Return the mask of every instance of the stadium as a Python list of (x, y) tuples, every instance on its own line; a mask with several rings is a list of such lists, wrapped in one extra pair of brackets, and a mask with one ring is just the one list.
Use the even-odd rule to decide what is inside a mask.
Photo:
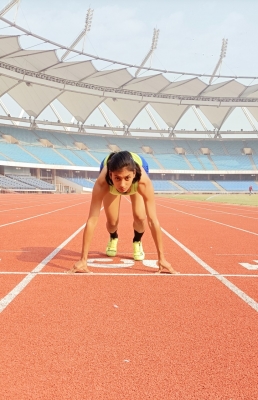
[[(215, 75), (226, 54), (227, 40), (223, 39), (220, 57), (213, 75), (190, 75), (185, 79), (185, 72), (177, 72), (182, 78), (171, 81), (167, 78), (168, 72), (144, 66), (157, 47), (159, 30), (154, 30), (151, 48), (141, 65), (132, 67), (113, 60), (101, 60), (116, 67), (111, 69), (107, 67), (97, 70), (87, 53), (81, 61), (65, 61), (71, 53), (82, 53), (74, 46), (87, 35), (93, 11), (89, 8), (84, 29), (69, 49), (52, 42), (47, 38), (42, 38), (10, 22), (10, 26), (19, 30), (20, 34), (0, 37), (1, 51), (1, 92), (0, 157), (1, 191), (10, 190), (24, 192), (46, 191), (82, 193), (91, 189), (98, 174), (99, 166), (103, 158), (112, 151), (127, 150), (142, 154), (148, 162), (155, 191), (176, 193), (193, 192), (223, 193), (232, 192), (248, 192), (249, 185), (257, 192), (258, 151), (257, 136), (257, 98), (258, 88), (256, 84), (248, 86), (239, 81), (248, 82), (256, 77), (238, 77)], [(223, 130), (223, 125), (231, 115), (240, 110), (249, 123), (251, 131), (245, 131), (239, 126), (239, 131)], [(25, 49), (19, 44), (24, 34), (56, 47), (52, 50)], [(182, 119), (189, 112), (194, 113), (198, 127), (193, 131), (176, 128)], [(103, 125), (88, 124), (87, 120), (96, 110), (102, 115)], [(138, 128), (133, 127), (134, 121), (144, 113), (148, 116), (144, 127)], [(4, 99), (8, 96), (16, 105), (16, 116), (7, 108)], [(14, 0), (2, 13), (2, 20), (7, 23), (4, 16), (11, 6), (17, 5)], [(64, 111), (70, 113), (71, 121), (64, 121)], [(49, 110), (52, 120), (43, 118)], [(110, 117), (111, 113), (117, 124), (113, 125)]]
[[(78, 16), (85, 5), (81, 0), (65, 3), (60, 0), (38, 2), (23, 0), (24, 8), (20, 9), (20, 0), (12, 0), (0, 6), (0, 261), (1, 367), (0, 398), (4, 400), (71, 400), (258, 400), (257, 359), (258, 333), (257, 317), (258, 307), (257, 199), (258, 187), (258, 87), (256, 74), (222, 73), (229, 45), (236, 32), (255, 36), (252, 29), (258, 7), (250, 0), (244, 2), (192, 1), (173, 2), (148, 0), (132, 0), (125, 5), (118, 1), (93, 0), (95, 11), (91, 7), (87, 10), (84, 26), (78, 28)], [(203, 42), (229, 31), (231, 38), (223, 37), (220, 50), (204, 73), (194, 69), (194, 60), (186, 69), (165, 67), (155, 56), (158, 49), (160, 33), (173, 31), (173, 39), (179, 42), (178, 48), (190, 38), (192, 47), (198, 27)], [(125, 61), (126, 45), (122, 56), (118, 45), (112, 56), (107, 55), (123, 35), (123, 29), (133, 36), (135, 49), (142, 58), (142, 62)], [(98, 20), (99, 37), (107, 43), (107, 53), (88, 52), (95, 15)], [(125, 149), (133, 166), (108, 170), (103, 161), (112, 152), (114, 159)], [(142, 44), (143, 26), (149, 28), (150, 22), (140, 25), (139, 18), (154, 19), (155, 9), (160, 23), (154, 30), (147, 49)], [(130, 182), (123, 193), (111, 179), (113, 173)], [(55, 35), (73, 40), (70, 45), (40, 33), (55, 28)], [(171, 37), (166, 37), (165, 56), (173, 49)], [(147, 161), (149, 177), (137, 163), (139, 159)], [(111, 42), (104, 23), (114, 31), (115, 42)], [(178, 65), (175, 54), (172, 50), (168, 64)], [(76, 26), (76, 35), (69, 37), (72, 21)], [(30, 29), (23, 11), (27, 17), (38, 29)], [(62, 20), (64, 9), (71, 25)], [(19, 24), (17, 19), (23, 12), (24, 24)], [(138, 167), (142, 173), (134, 183)], [(162, 8), (169, 14), (161, 18)], [(99, 183), (102, 173), (105, 186)], [(243, 60), (247, 70), (251, 63)]]

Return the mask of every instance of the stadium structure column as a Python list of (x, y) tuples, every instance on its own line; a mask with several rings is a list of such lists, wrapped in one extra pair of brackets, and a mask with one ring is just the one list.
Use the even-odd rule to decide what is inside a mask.
[(40, 179), (40, 168), (36, 168), (36, 178), (39, 179)]
[(54, 168), (52, 171), (52, 176), (53, 182), (52, 182), (55, 186), (56, 184), (56, 171)]

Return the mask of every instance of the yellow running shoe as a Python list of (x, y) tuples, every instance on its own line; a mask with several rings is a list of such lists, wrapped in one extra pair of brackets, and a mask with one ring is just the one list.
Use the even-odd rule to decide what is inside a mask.
[(134, 260), (139, 261), (140, 261), (144, 260), (145, 256), (145, 254), (143, 250), (142, 243), (143, 242), (139, 241), (137, 242), (133, 242), (133, 256)]
[(112, 257), (116, 256), (117, 252), (117, 248), (118, 238), (114, 238), (113, 240), (111, 237), (106, 248), (106, 255), (110, 257)]

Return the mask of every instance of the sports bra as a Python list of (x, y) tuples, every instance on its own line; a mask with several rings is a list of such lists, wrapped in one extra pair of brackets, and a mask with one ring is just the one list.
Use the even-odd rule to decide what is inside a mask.
[[(109, 186), (109, 192), (114, 195), (132, 195), (136, 193), (137, 193), (138, 187), (138, 181), (134, 183), (132, 183), (130, 190), (130, 192), (122, 193), (116, 190), (116, 188), (112, 185)], [(140, 166), (142, 166), (142, 159), (136, 153), (130, 152), (131, 155), (134, 161)], [(107, 156), (104, 161), (104, 165), (108, 164), (107, 163), (107, 160), (109, 156)]]

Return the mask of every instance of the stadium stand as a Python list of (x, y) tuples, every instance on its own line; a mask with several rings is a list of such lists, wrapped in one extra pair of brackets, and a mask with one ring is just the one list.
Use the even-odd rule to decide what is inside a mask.
[(0, 189), (5, 189), (19, 191), (51, 191), (51, 192), (55, 191), (55, 189), (54, 185), (49, 184), (39, 180), (35, 178), (26, 177), (10, 176), (4, 176), (0, 175)]
[(199, 161), (203, 166), (204, 170), (215, 170), (215, 165), (211, 163), (210, 158), (209, 160), (209, 156), (205, 155), (198, 155), (198, 159)]
[(58, 133), (54, 132), (55, 133), (52, 133), (59, 142), (63, 144), (61, 145), (66, 148), (78, 149), (77, 148), (75, 144), (76, 140), (73, 134), (66, 134), (59, 132)]
[[(121, 150), (133, 151), (143, 156), (149, 164), (149, 168), (155, 172), (152, 178), (156, 191), (216, 191), (220, 190), (216, 183), (221, 186), (221, 190), (230, 191), (248, 191), (249, 181), (233, 181), (219, 180), (215, 178), (220, 171), (232, 171), (233, 175), (237, 171), (249, 172), (249, 177), (258, 170), (258, 142), (252, 139), (244, 140), (187, 139), (169, 138), (153, 138), (120, 136), (83, 134), (54, 131), (49, 132), (44, 130), (36, 129), (32, 130), (19, 127), (0, 126), (0, 161), (4, 163), (15, 162), (33, 164), (34, 169), (40, 164), (45, 164), (47, 168), (52, 168), (51, 164), (67, 170), (71, 167), (84, 170), (88, 167), (98, 169), (101, 162), (112, 150), (112, 145)], [(9, 183), (11, 188), (16, 187), (21, 188), (18, 182), (25, 185), (31, 184), (35, 189), (48, 190), (47, 186), (34, 185), (36, 181), (31, 181), (26, 178), (19, 178), (14, 174), (4, 174), (11, 180), (5, 180), (5, 186)], [(197, 174), (192, 180), (190, 176), (195, 172), (213, 175), (208, 182), (208, 175), (200, 180)], [(160, 178), (168, 169), (172, 175), (175, 170), (180, 176), (171, 176), (165, 180)], [(243, 154), (243, 147), (252, 149), (247, 156)], [(92, 187), (87, 179), (84, 184), (80, 183), (82, 187)], [(20, 143), (9, 143), (13, 138)], [(203, 149), (208, 149), (208, 154), (203, 154)], [(180, 171), (187, 176), (183, 180)], [(251, 181), (255, 191), (256, 183)], [(64, 176), (74, 176), (73, 172)], [(183, 154), (178, 154), (182, 149)], [(43, 139), (48, 142), (39, 141)]]
[(33, 187), (28, 184), (21, 182), (18, 181), (5, 176), (1, 176), (0, 174), (0, 188), (3, 189), (13, 189), (21, 191), (33, 190)]
[(158, 192), (169, 192), (171, 191), (176, 192), (180, 192), (183, 191), (179, 189), (178, 186), (174, 185), (173, 182), (166, 180), (153, 180), (152, 183), (155, 191)]
[(141, 154), (147, 162), (149, 166), (150, 169), (161, 169), (160, 166), (152, 155), (148, 154)]
[(0, 153), (1, 153), (9, 158), (10, 160), (19, 162), (32, 163), (37, 163), (40, 161), (36, 158), (32, 156), (34, 155), (30, 154), (29, 154), (25, 151), (26, 147), (27, 146), (22, 147), (16, 144), (12, 144), (1, 142), (0, 145)]
[(253, 167), (248, 156), (245, 155), (241, 156), (218, 156), (213, 155), (211, 158), (219, 170), (253, 170)]
[(62, 155), (67, 159), (71, 162), (70, 163), (76, 166), (87, 166), (88, 164), (81, 158), (80, 157), (80, 151), (75, 151), (77, 150), (72, 151), (68, 149), (64, 149), (61, 148), (57, 149), (58, 153)]
[(185, 160), (181, 155), (173, 154), (156, 154), (155, 156), (156, 158), (164, 168), (165, 169), (169, 169), (169, 170), (173, 169), (180, 170), (189, 170), (189, 166)]
[(201, 181), (194, 181), (182, 180), (178, 180), (177, 183), (183, 188), (188, 191), (206, 191), (211, 192), (215, 191), (219, 192), (218, 187), (215, 186), (212, 181), (205, 180)]
[(25, 150), (26, 150), (34, 156), (36, 156), (42, 162), (46, 164), (63, 165), (72, 165), (72, 163), (67, 161), (67, 160), (60, 155), (51, 148), (45, 147), (24, 146), (23, 146)]
[(111, 138), (107, 138), (107, 144), (110, 145), (116, 145), (121, 150), (126, 150), (130, 149), (130, 151), (137, 153), (143, 153), (142, 146), (144, 145), (141, 140), (142, 139), (132, 138), (125, 138), (117, 137), (113, 137)]
[(92, 151), (88, 152), (99, 161), (99, 165), (101, 163), (103, 159), (107, 157), (110, 153), (110, 151), (102, 152)]
[(223, 142), (225, 149), (226, 147), (227, 154), (232, 155), (241, 155), (244, 147), (247, 147), (246, 144), (245, 145), (243, 141), (227, 141)]
[(50, 132), (38, 130), (34, 131), (35, 136), (37, 136), (39, 142), (40, 139), (45, 139), (47, 140), (56, 147), (63, 147), (63, 145), (55, 135)]
[(244, 192), (248, 192), (249, 190), (249, 186), (251, 186), (253, 187), (253, 191), (258, 191), (258, 184), (254, 181), (225, 181), (217, 180), (216, 182), (227, 191), (230, 192), (239, 192), (243, 191)]
[(187, 155), (185, 156), (188, 161), (189, 161), (193, 168), (197, 170), (201, 170), (205, 168), (204, 167), (203, 164), (201, 164), (197, 157), (194, 155)]
[(38, 179), (30, 176), (16, 175), (10, 175), (8, 173), (7, 177), (12, 179), (13, 181), (17, 181), (26, 184), (27, 186), (29, 185), (31, 189), (39, 189), (43, 191), (53, 191), (55, 190), (55, 186), (53, 185)]
[(92, 189), (94, 185), (94, 182), (91, 181), (83, 178), (68, 178), (66, 179), (77, 184), (83, 187), (89, 188)]
[(39, 141), (38, 142), (38, 137), (35, 135), (33, 131), (26, 129), (24, 129), (12, 127), (1, 126), (0, 128), (0, 132), (6, 135), (9, 135), (13, 137), (18, 140), (21, 144), (24, 144), (41, 145)]

